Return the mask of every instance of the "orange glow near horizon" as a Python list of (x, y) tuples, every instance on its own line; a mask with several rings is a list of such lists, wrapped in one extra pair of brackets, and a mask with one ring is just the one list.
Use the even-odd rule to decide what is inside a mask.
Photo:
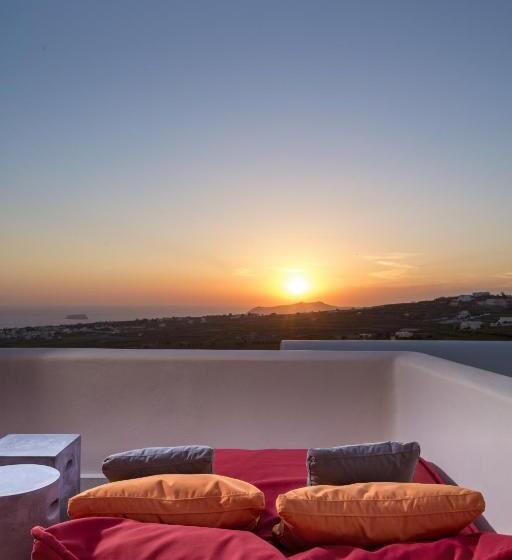
[(505, 261), (494, 268), (488, 264), (476, 271), (474, 262), (457, 263), (457, 271), (433, 260), (432, 255), (409, 251), (380, 252), (374, 249), (355, 253), (348, 248), (341, 251), (341, 258), (335, 260), (327, 248), (321, 247), (315, 252), (304, 243), (294, 252), (290, 252), (288, 238), (270, 248), (247, 241), (244, 246), (250, 247), (240, 259), (240, 240), (222, 239), (216, 241), (216, 246), (224, 242), (226, 258), (220, 261), (209, 258), (210, 247), (195, 251), (190, 243), (180, 247), (180, 260), (167, 258), (167, 245), (157, 243), (150, 252), (140, 238), (131, 240), (129, 252), (125, 242), (119, 240), (111, 245), (100, 245), (92, 232), (87, 246), (79, 252), (74, 250), (75, 239), (69, 244), (64, 237), (59, 239), (40, 237), (33, 242), (38, 248), (37, 258), (20, 260), (20, 255), (24, 255), (21, 236), (13, 239), (10, 253), (3, 259), (4, 274), (0, 275), (0, 306), (104, 305), (109, 306), (170, 305), (216, 306), (234, 312), (243, 311), (259, 305), (268, 306), (305, 301), (320, 301), (337, 306), (360, 306), (426, 299), (444, 295), (452, 295), (485, 289), (497, 292), (510, 290), (512, 276)]

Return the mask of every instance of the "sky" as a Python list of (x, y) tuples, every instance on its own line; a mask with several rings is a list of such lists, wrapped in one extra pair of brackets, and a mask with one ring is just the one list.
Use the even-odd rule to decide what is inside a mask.
[[(231, 1), (1, 1), (0, 10), (0, 305), (123, 304), (182, 304), (248, 306), (320, 300), (337, 305), (365, 305), (422, 299), (477, 290), (512, 291), (512, 2), (506, 1), (235, 0)], [(299, 294), (288, 288), (298, 283), (306, 288)]]

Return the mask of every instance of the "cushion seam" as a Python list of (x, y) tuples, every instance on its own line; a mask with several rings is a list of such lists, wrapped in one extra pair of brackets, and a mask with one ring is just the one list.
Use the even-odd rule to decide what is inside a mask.
[(357, 517), (362, 518), (369, 517), (373, 518), (374, 517), (404, 517), (402, 518), (412, 517), (438, 515), (448, 515), (456, 513), (481, 513), (481, 509), (469, 509), (467, 510), (453, 510), (437, 512), (398, 513), (394, 514), (384, 513), (369, 514), (365, 513), (353, 514), (340, 514), (318, 513), (313, 513), (293, 511), (283, 511), (279, 512), (280, 516), (285, 515), (296, 516), (298, 515), (311, 517), (315, 516), (324, 517)]
[(210, 514), (227, 513), (233, 513), (239, 511), (244, 511), (256, 509), (256, 507), (247, 506), (247, 507), (231, 509), (224, 509), (204, 511), (195, 511), (173, 512), (139, 511), (128, 511), (124, 510), (121, 512), (115, 512), (111, 510), (101, 511), (103, 508), (97, 508), (92, 515), (94, 516), (99, 514), (126, 515), (136, 514), (149, 515), (156, 515), (161, 517), (166, 516), (206, 515)]
[[(352, 459), (364, 459), (370, 456), (379, 456), (402, 455), (420, 455), (416, 450), (411, 450), (407, 451), (388, 452), (378, 453), (351, 454), (349, 454), (332, 452), (332, 454), (326, 454), (321, 457), (324, 461), (335, 459), (349, 460)], [(313, 454), (308, 456), (308, 462), (314, 460), (319, 457)]]
[(153, 501), (158, 501), (175, 502), (195, 500), (219, 500), (225, 498), (241, 496), (245, 496), (248, 498), (252, 498), (264, 495), (262, 494), (246, 494), (242, 493), (240, 494), (226, 494), (218, 496), (204, 496), (184, 498), (164, 498), (158, 497), (136, 496), (119, 496), (115, 495), (103, 496), (80, 496), (78, 495), (71, 499), (71, 501), (88, 500), (100, 500), (123, 499), (130, 500), (137, 499)]
[(318, 498), (295, 498), (286, 496), (285, 501), (305, 503), (331, 503), (335, 504), (344, 503), (365, 502), (370, 504), (377, 502), (393, 502), (402, 501), (425, 500), (432, 500), (434, 501), (438, 498), (456, 498), (454, 499), (473, 495), (470, 493), (465, 494), (443, 494), (432, 496), (420, 496), (416, 497), (394, 498), (356, 499), (347, 499), (333, 500)]

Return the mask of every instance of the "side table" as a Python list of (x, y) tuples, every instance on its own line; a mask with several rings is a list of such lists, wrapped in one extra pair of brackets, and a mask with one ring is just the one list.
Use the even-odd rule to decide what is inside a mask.
[(31, 528), (36, 525), (48, 526), (58, 522), (60, 513), (59, 500), (59, 483), (60, 473), (56, 469), (47, 466), (31, 464), (0, 466), (0, 545), (1, 557), (10, 560), (28, 560), (31, 554), (32, 546)]
[(67, 520), (67, 503), (69, 498), (80, 492), (80, 461), (81, 439), (79, 434), (9, 434), (0, 439), (0, 466), (29, 463), (49, 466), (57, 469), (60, 473), (59, 491), (60, 505), (60, 521)]

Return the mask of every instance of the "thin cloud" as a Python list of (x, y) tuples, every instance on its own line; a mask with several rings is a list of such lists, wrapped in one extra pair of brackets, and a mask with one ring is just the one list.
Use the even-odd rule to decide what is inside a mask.
[(397, 262), (385, 260), (380, 260), (376, 262), (378, 263), (376, 264), (387, 267), (400, 268), (405, 270), (409, 269), (413, 269), (417, 268), (417, 266), (409, 264), (402, 262)]
[(396, 252), (388, 252), (390, 253), (385, 253), (370, 255), (363, 255), (362, 258), (366, 260), (375, 261), (379, 261), (383, 260), (388, 261), (404, 260), (418, 256), (418, 253)]
[(418, 268), (418, 266), (405, 261), (418, 255), (417, 253), (394, 252), (370, 255), (363, 256), (364, 259), (371, 261), (385, 269), (376, 271), (370, 273), (370, 276), (381, 279), (392, 280), (400, 278), (404, 276), (409, 272)]
[(512, 281), (512, 272), (505, 272), (498, 275), (497, 276), (498, 278), (511, 279)]
[(250, 268), (241, 267), (234, 270), (233, 273), (236, 276), (245, 277), (249, 277), (254, 275)]
[(370, 276), (381, 279), (395, 279), (399, 278), (403, 276), (412, 268), (417, 268), (415, 267), (394, 267), (396, 268), (391, 268), (384, 270), (379, 271), (370, 273)]

